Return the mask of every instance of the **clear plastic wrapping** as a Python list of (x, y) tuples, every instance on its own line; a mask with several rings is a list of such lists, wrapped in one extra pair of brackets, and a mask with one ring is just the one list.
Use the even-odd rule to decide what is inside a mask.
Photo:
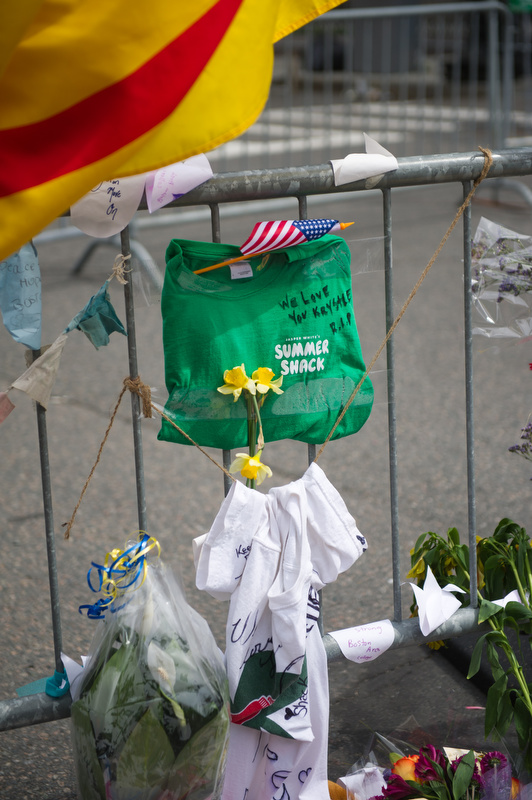
[(472, 294), (474, 305), (474, 324), (473, 333), (492, 338), (524, 338), (532, 335), (532, 236), (517, 233), (482, 217), (472, 242)]
[(205, 620), (187, 604), (183, 591), (171, 571), (158, 559), (146, 564), (135, 588), (106, 608), (105, 618), (99, 621), (90, 649), (90, 658), (80, 685), (79, 696), (72, 704), (73, 745), (80, 795), (85, 800), (181, 800), (204, 800), (218, 793), (222, 779), (229, 724), (227, 682), (222, 655)]

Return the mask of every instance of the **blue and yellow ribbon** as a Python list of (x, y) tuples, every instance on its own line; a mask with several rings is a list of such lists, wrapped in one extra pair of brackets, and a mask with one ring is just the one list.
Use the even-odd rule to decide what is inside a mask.
[(106, 554), (103, 565), (92, 561), (87, 576), (87, 582), (92, 592), (104, 595), (93, 604), (86, 604), (79, 606), (79, 612), (87, 611), (87, 616), (91, 619), (103, 619), (107, 610), (113, 613), (123, 606), (116, 607), (114, 602), (124, 595), (137, 589), (144, 583), (147, 572), (147, 557), (152, 550), (156, 550), (156, 557), (159, 557), (161, 548), (158, 541), (143, 531), (139, 531), (138, 537), (139, 541), (123, 550), (116, 548)]

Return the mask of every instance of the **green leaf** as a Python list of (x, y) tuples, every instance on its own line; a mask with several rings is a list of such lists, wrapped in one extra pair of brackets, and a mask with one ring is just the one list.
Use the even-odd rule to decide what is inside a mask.
[(480, 668), (483, 648), (486, 638), (490, 635), (487, 633), (478, 638), (473, 650), (471, 657), (469, 669), (467, 676), (468, 680), (475, 675), (476, 675)]
[(511, 701), (510, 691), (507, 691), (502, 697), (499, 704), (499, 719), (497, 727), (497, 734), (499, 738), (503, 738), (507, 731), (514, 717), (514, 707)]
[(426, 537), (431, 535), (430, 532), (428, 533), (424, 533), (419, 536), (414, 546), (414, 557), (416, 561), (418, 560), (419, 556), (416, 557), (417, 554)]
[(167, 788), (177, 800), (186, 795), (187, 800), (201, 800), (215, 793), (216, 786), (223, 773), (225, 751), (229, 726), (228, 709), (224, 706), (218, 715), (195, 734), (180, 752), (169, 773)]
[(453, 543), (455, 545), (459, 545), (460, 543), (460, 536), (458, 531), (456, 527), (455, 527), (448, 529), (448, 537), (449, 541)]
[(467, 572), (469, 571), (469, 548), (465, 545), (461, 545), (463, 546), (458, 547), (453, 551), (453, 555), (457, 561), (461, 564), (462, 568)]
[(515, 701), (514, 710), (514, 722), (519, 742), (520, 749), (524, 749), (531, 736), (532, 726), (532, 718), (528, 709), (521, 697), (518, 696)]
[(506, 695), (507, 685), (508, 680), (506, 675), (504, 674), (488, 689), (486, 701), (485, 722), (485, 733), (488, 737), (495, 728), (501, 735), (502, 722), (504, 715), (504, 699)]
[(511, 601), (507, 603), (505, 609), (506, 615), (513, 617), (517, 621), (527, 619), (532, 619), (532, 610), (528, 609), (522, 602)]
[(103, 737), (108, 740), (110, 752), (118, 752), (145, 709), (146, 686), (138, 666), (139, 660), (135, 650), (130, 644), (117, 649), (105, 664), (86, 695), (90, 711), (90, 716), (96, 737)]
[(499, 656), (496, 648), (491, 639), (488, 637), (486, 644), (487, 657), (490, 664), (494, 681), (498, 680), (502, 676), (506, 674), (504, 668), (501, 666)]
[(475, 765), (475, 754), (473, 750), (471, 750), (461, 758), (452, 781), (452, 789), (454, 800), (460, 800), (461, 797), (466, 794), (468, 788), (472, 777)]
[(78, 700), (71, 705), (72, 733), (78, 785), (82, 800), (101, 800), (105, 795), (105, 785), (101, 766), (95, 748), (95, 737), (86, 703), (82, 700)]
[(423, 784), (423, 788), (419, 787), (424, 793), (425, 798), (430, 796), (428, 792), (426, 792), (426, 787), (429, 786), (431, 790), (434, 794), (438, 800), (449, 800), (449, 796), (447, 787), (444, 783), (436, 781), (430, 781)]
[(501, 606), (483, 598), (480, 603), (478, 622), (480, 624), (501, 611)]
[(145, 789), (163, 791), (166, 787), (168, 773), (174, 762), (174, 753), (167, 736), (163, 728), (149, 707), (137, 724), (125, 743), (118, 761), (116, 783), (118, 790), (126, 796), (131, 789)]

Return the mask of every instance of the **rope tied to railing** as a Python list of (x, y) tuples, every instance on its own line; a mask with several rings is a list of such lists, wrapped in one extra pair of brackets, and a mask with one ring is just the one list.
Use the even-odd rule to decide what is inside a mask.
[(151, 389), (148, 385), (144, 384), (138, 376), (133, 379), (129, 377), (124, 378), (124, 386), (133, 394), (138, 395), (142, 402), (142, 412), (145, 418), (152, 418), (152, 412)]
[(314, 459), (317, 462), (346, 413), (397, 327), (410, 303), (413, 299), (451, 234), (470, 202), (478, 186), (488, 174), (493, 163), (493, 154), (488, 148), (478, 147), (484, 155), (484, 163), (481, 173), (475, 180), (471, 189), (460, 207), (438, 246), (396, 317), (361, 378), (337, 418), (331, 430)]
[(115, 277), (118, 282), (123, 285), (126, 285), (128, 282), (125, 276), (127, 273), (131, 272), (131, 269), (127, 270), (125, 269), (126, 264), (131, 258), (131, 254), (124, 255), (120, 253), (116, 257), (113, 264), (111, 278)]
[[(493, 157), (490, 149), (479, 147), (484, 156), (484, 163), (481, 173), (475, 180), (471, 189), (460, 207), (437, 248), (392, 324), (365, 371), (337, 418), (332, 428), (313, 461), (317, 462), (362, 386), (394, 332), (410, 304), (471, 200), (478, 186), (488, 174), (493, 163)], [(96, 460), (82, 489), (80, 497), (69, 522), (62, 525), (67, 528), (64, 535), (68, 540), (79, 507), (101, 457), (102, 451), (108, 437), (122, 399), (126, 391), (136, 394), (142, 401), (143, 415), (147, 418), (152, 418), (152, 410), (154, 410), (202, 453), (232, 481), (237, 481), (226, 468), (215, 460), (152, 401), (150, 388), (138, 377), (125, 377), (121, 391), (99, 449)], [(117, 265), (118, 256), (112, 271), (120, 282), (127, 282), (123, 277), (123, 264), (128, 257), (122, 257), (121, 266)]]
[(201, 452), (230, 479), (236, 483), (235, 477), (222, 465), (213, 458), (152, 401), (150, 387), (141, 380), (139, 376), (132, 378), (128, 376), (124, 379), (122, 389), (111, 415), (110, 420), (99, 448), (96, 459), (83, 487), (78, 501), (71, 517), (67, 523), (63, 523), (62, 527), (66, 528), (64, 538), (68, 539), (81, 503), (99, 462), (106, 442), (109, 435), (125, 392), (129, 390), (133, 394), (139, 396), (142, 401), (143, 415), (147, 418), (153, 418), (153, 409)]

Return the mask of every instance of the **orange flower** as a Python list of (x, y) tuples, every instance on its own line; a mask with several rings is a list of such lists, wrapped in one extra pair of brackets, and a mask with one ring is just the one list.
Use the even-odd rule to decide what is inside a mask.
[(511, 782), (511, 800), (515, 800), (519, 795), (522, 788), (522, 784), (520, 782), (517, 778), (512, 777)]
[(402, 757), (396, 761), (392, 768), (392, 773), (397, 774), (406, 781), (414, 781), (418, 783), (422, 783), (415, 774), (415, 766), (420, 757), (416, 753), (415, 755)]

